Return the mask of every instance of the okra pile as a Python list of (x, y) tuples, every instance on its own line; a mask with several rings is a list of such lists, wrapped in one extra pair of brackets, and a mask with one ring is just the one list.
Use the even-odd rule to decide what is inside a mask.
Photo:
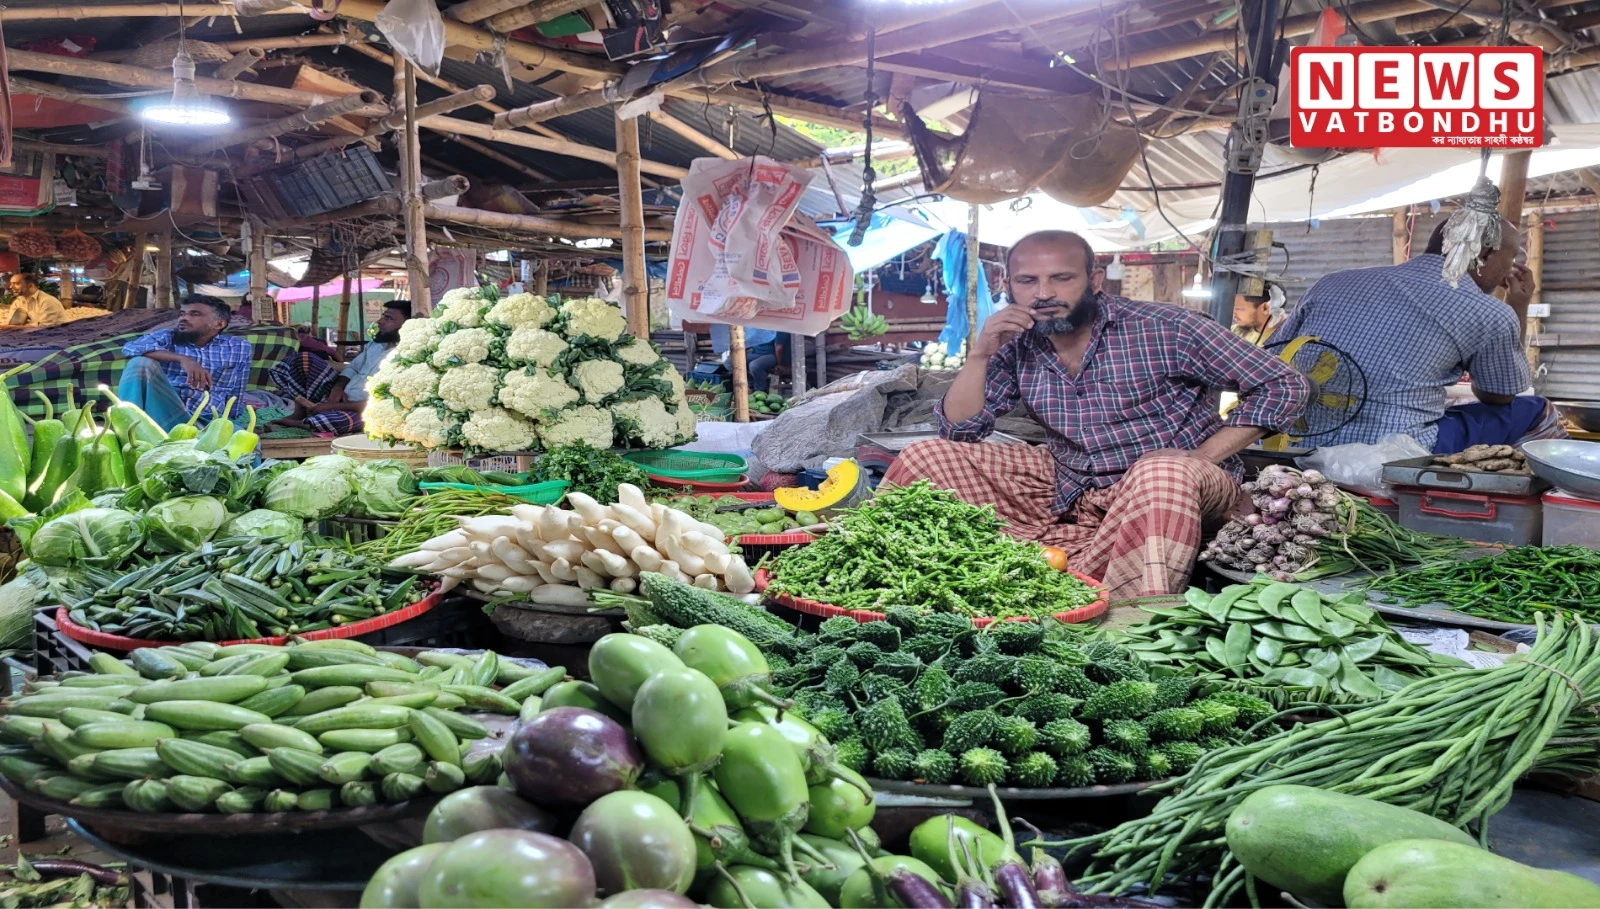
[(491, 651), (472, 655), (440, 651), (421, 652), (415, 660), (345, 639), (276, 646), (246, 644), (221, 647), (208, 641), (134, 650), (125, 661), (103, 652), (91, 657), (92, 672), (71, 672), (31, 683), (24, 694), (5, 703), (0, 725), (0, 774), (33, 792), (77, 806), (149, 812), (275, 812), (364, 807), (452, 791), (470, 784), (494, 784), (501, 774), (500, 743), (474, 714), (517, 714), (538, 711), (538, 694), (561, 680), (566, 670), (504, 660)]
[(304, 542), (274, 543), (252, 538), (204, 543), (196, 551), (155, 559), (122, 573), (88, 568), (78, 573), (71, 584), (62, 584), (61, 596), (73, 621), (90, 629), (137, 639), (221, 641), (302, 634), (370, 618), (410, 605), (427, 594), (417, 576), (387, 571), (381, 563), (351, 551), (313, 547)]

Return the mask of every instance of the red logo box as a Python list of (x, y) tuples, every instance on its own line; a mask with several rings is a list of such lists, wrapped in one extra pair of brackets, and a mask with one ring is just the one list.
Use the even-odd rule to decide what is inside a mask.
[(1543, 54), (1538, 47), (1425, 48), (1415, 47), (1295, 47), (1290, 50), (1291, 146), (1313, 148), (1431, 147), (1535, 147), (1543, 145)]

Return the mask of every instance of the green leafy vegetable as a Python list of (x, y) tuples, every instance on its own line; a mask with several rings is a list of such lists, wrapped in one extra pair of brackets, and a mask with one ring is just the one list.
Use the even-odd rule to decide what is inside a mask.
[(137, 549), (144, 539), (144, 521), (139, 515), (118, 509), (88, 507), (66, 513), (47, 521), (24, 545), (31, 560), (48, 567), (66, 567), (79, 563), (106, 566), (115, 566)]
[(214, 536), (228, 519), (226, 508), (219, 499), (209, 496), (182, 496), (155, 503), (146, 512), (148, 538), (153, 547), (165, 552), (181, 552), (192, 551)]
[(539, 458), (533, 470), (537, 482), (564, 480), (572, 484), (567, 491), (587, 494), (601, 504), (613, 504), (617, 502), (617, 486), (627, 482), (646, 490), (650, 484), (649, 477), (643, 469), (612, 452), (596, 448), (584, 442), (575, 443), (550, 449)]

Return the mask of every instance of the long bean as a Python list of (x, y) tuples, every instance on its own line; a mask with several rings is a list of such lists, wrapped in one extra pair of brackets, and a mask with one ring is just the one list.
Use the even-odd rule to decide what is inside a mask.
[(1585, 710), (1600, 702), (1600, 639), (1586, 622), (1559, 615), (1548, 619), (1540, 614), (1538, 639), (1531, 651), (1500, 666), (1420, 679), (1387, 699), (1334, 718), (1288, 730), (1256, 742), (1208, 753), (1186, 776), (1155, 787), (1168, 793), (1149, 815), (1096, 836), (1045, 845), (1095, 851), (1097, 859), (1080, 881), (1090, 893), (1122, 893), (1141, 884), (1157, 890), (1172, 872), (1208, 871), (1213, 884), (1206, 906), (1227, 905), (1248, 882), (1219, 836), (1230, 813), (1252, 791), (1273, 784), (1302, 784), (1375, 799), (1429, 813), (1461, 827), (1473, 822), (1486, 837), (1488, 819), (1508, 801), (1513, 783), (1531, 770), (1578, 775), (1594, 773), (1600, 763), (1600, 724)]
[(1594, 620), (1600, 617), (1600, 551), (1574, 546), (1546, 547), (1516, 547), (1494, 557), (1439, 562), (1414, 570), (1377, 577), (1362, 586), (1390, 595), (1388, 602), (1417, 606), (1440, 604), (1471, 615), (1505, 622), (1529, 624), (1538, 612), (1570, 611)]
[(418, 507), (404, 515), (385, 535), (356, 547), (358, 552), (386, 563), (401, 555), (414, 552), (421, 543), (457, 528), (460, 518), (504, 514), (514, 505), (526, 504), (525, 500), (484, 489), (462, 490), (445, 490), (431, 492), (422, 499)]

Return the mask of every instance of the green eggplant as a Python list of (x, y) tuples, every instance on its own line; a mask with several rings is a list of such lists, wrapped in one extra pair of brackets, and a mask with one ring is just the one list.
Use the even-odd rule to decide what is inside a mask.
[(13, 518), (26, 516), (30, 511), (4, 491), (0, 489), (0, 523)]
[(22, 415), (13, 402), (9, 385), (3, 380), (12, 374), (8, 373), (0, 377), (0, 489), (18, 502), (26, 496), (29, 471), (29, 451)]
[[(710, 873), (719, 861), (724, 865), (741, 864), (779, 870), (776, 862), (751, 850), (748, 836), (734, 811), (713, 786), (699, 786), (696, 792), (693, 805), (680, 809), (680, 813), (696, 835), (697, 873)], [(683, 805), (680, 784), (671, 780), (664, 780), (641, 788), (645, 792), (676, 806)]]
[(27, 492), (31, 493), (34, 485), (47, 470), (57, 442), (67, 434), (64, 422), (55, 418), (53, 402), (39, 390), (32, 393), (43, 403), (46, 410), (46, 417), (33, 423), (32, 451), (27, 476)]
[(828, 906), (827, 901), (817, 891), (798, 879), (785, 880), (782, 874), (751, 866), (736, 865), (722, 870), (706, 889), (706, 900), (709, 905), (721, 909), (783, 909)]
[[(705, 772), (718, 763), (728, 732), (729, 720), (722, 698), (714, 682), (702, 673), (686, 668), (660, 670), (644, 680), (632, 698), (632, 729), (644, 753), (666, 773), (679, 779), (683, 788), (680, 812), (694, 804)], [(675, 659), (665, 648), (660, 647), (667, 657)]]
[(152, 418), (136, 405), (121, 401), (107, 385), (99, 384), (98, 391), (113, 403), (106, 411), (106, 418), (120, 442), (124, 444), (136, 441), (145, 442), (153, 446), (167, 440), (167, 433)]
[(31, 488), (25, 503), (33, 512), (41, 511), (56, 501), (70, 479), (76, 475), (79, 460), (80, 442), (70, 432), (57, 440), (44, 472)]
[(776, 697), (767, 690), (771, 684), (770, 668), (764, 656), (748, 639), (731, 629), (718, 625), (704, 624), (690, 628), (681, 635), (673, 647), (673, 652), (689, 667), (703, 672), (718, 685), (729, 708), (736, 710), (752, 706), (760, 702), (783, 708), (793, 706), (791, 702)]
[(809, 812), (809, 794), (803, 766), (790, 745), (780, 732), (763, 723), (738, 722), (728, 730), (721, 757), (712, 772), (720, 793), (743, 821), (764, 853), (776, 855), (791, 882), (800, 880), (793, 855), (799, 830), (805, 825)]
[(213, 417), (196, 439), (196, 450), (203, 452), (212, 452), (221, 450), (226, 447), (234, 432), (234, 427), (228, 418), (236, 399), (230, 398), (221, 414)]
[(209, 392), (203, 392), (201, 400), (192, 413), (188, 421), (175, 427), (169, 432), (167, 437), (169, 441), (195, 440), (201, 433), (196, 424), (200, 416), (204, 411), (210, 400)]

